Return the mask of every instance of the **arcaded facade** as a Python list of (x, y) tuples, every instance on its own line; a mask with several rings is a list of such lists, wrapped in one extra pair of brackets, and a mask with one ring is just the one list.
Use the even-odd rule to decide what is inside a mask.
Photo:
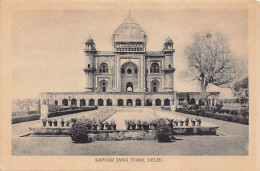
[(159, 45), (163, 49), (160, 51), (146, 51), (148, 36), (141, 26), (135, 22), (130, 15), (116, 28), (111, 37), (112, 45), (112, 51), (99, 51), (93, 38), (89, 37), (85, 43), (85, 67), (83, 70), (85, 74), (86, 84), (85, 90), (81, 92), (47, 93), (42, 93), (41, 98), (50, 104), (67, 106), (71, 105), (82, 106), (91, 106), (95, 105), (102, 106), (170, 106), (174, 100), (176, 96), (174, 89), (174, 52), (175, 52), (173, 40), (168, 37), (163, 44)]
[(148, 37), (144, 30), (129, 16), (114, 32), (112, 35), (112, 43), (113, 51), (97, 51), (94, 41), (91, 37), (86, 41), (86, 47), (85, 51), (86, 57), (86, 63), (84, 71), (86, 76), (86, 91), (103, 92), (149, 92), (153, 93), (160, 92), (174, 92), (173, 75), (175, 70), (173, 66), (173, 57), (174, 51), (172, 39), (168, 37), (162, 47), (162, 51), (146, 51), (146, 48)]

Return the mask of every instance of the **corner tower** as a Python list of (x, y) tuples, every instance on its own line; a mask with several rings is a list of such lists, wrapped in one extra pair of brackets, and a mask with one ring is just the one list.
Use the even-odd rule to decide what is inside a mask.
[(164, 68), (165, 78), (165, 91), (174, 91), (174, 81), (173, 83), (174, 78), (174, 74), (173, 74), (175, 70), (174, 65), (173, 67), (174, 62), (173, 55), (175, 51), (175, 49), (173, 47), (173, 41), (169, 36), (165, 41), (164, 45), (163, 52), (165, 56)]
[(96, 70), (94, 66), (95, 66), (95, 55), (97, 52), (96, 47), (95, 49), (95, 44), (92, 38), (92, 37), (89, 36), (89, 37), (85, 43), (86, 47), (86, 49), (84, 50), (86, 57), (86, 62), (84, 70), (86, 77), (86, 88), (85, 86), (86, 91), (94, 91), (94, 74)]

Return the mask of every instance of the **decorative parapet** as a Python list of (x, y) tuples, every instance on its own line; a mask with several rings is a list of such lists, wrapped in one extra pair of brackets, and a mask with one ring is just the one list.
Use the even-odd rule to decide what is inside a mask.
[(164, 49), (163, 52), (165, 54), (173, 54), (175, 51), (175, 49)]
[(90, 49), (92, 50), (86, 49), (84, 50), (85, 54), (96, 54), (97, 53), (96, 49)]
[(123, 96), (128, 95), (160, 95), (158, 94), (164, 95), (162, 94), (167, 95), (173, 94), (176, 92), (173, 92), (169, 94), (169, 92), (97, 92), (99, 93), (95, 92), (89, 92), (83, 91), (85, 92), (41, 92), (40, 96), (47, 96), (52, 97), (56, 95), (69, 96), (74, 95), (109, 95), (107, 96), (115, 95), (119, 95)]
[(98, 55), (102, 56), (105, 55), (109, 56), (113, 56), (116, 55), (112, 52), (114, 51), (98, 51), (96, 55), (100, 56)]
[(164, 53), (161, 51), (147, 51), (146, 54), (146, 56), (164, 56)]

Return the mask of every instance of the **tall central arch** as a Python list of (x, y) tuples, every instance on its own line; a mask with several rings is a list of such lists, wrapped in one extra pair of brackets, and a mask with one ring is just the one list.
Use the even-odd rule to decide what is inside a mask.
[(138, 69), (137, 65), (132, 62), (125, 62), (121, 67), (121, 92), (133, 92), (137, 89), (139, 84), (138, 79)]
[(133, 92), (133, 86), (132, 82), (128, 82), (126, 85), (126, 92)]

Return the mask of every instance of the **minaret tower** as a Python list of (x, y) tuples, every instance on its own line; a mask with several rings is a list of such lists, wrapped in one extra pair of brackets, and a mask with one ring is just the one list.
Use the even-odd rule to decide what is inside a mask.
[(164, 69), (165, 77), (165, 91), (174, 91), (174, 82), (173, 84), (174, 77), (174, 73), (175, 69), (173, 65), (174, 64), (173, 55), (175, 51), (175, 49), (173, 49), (173, 40), (169, 37), (165, 40), (163, 51), (165, 55)]
[(96, 70), (94, 66), (95, 66), (95, 55), (97, 52), (96, 47), (95, 49), (95, 44), (91, 36), (89, 36), (89, 37), (85, 43), (86, 47), (86, 49), (84, 51), (86, 55), (86, 62), (84, 70), (86, 77), (86, 88), (85, 86), (86, 91), (94, 91), (94, 74)]

